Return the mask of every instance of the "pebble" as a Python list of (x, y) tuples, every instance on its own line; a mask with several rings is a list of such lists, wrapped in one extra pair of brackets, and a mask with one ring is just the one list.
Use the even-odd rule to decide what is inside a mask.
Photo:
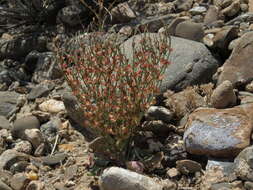
[(176, 167), (179, 172), (183, 174), (187, 175), (191, 173), (195, 173), (201, 171), (202, 167), (199, 163), (191, 160), (180, 160), (176, 162)]
[(61, 101), (56, 100), (52, 99), (50, 99), (44, 102), (39, 105), (39, 109), (42, 111), (51, 113), (53, 114), (58, 113), (62, 111), (65, 111), (65, 107), (63, 102)]

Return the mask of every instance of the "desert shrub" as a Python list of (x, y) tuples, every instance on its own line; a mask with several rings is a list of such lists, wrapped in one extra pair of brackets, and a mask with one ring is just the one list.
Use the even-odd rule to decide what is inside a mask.
[(7, 7), (3, 7), (0, 12), (1, 17), (6, 19), (7, 20), (7, 24), (2, 27), (10, 28), (17, 27), (25, 25), (33, 25), (40, 24), (44, 22), (51, 22), (56, 20), (56, 15), (59, 9), (63, 7), (65, 3), (61, 0), (14, 0), (9, 2)]
[(169, 63), (168, 58), (170, 51), (168, 38), (162, 35), (159, 39), (152, 40), (147, 34), (138, 45), (133, 42), (133, 56), (130, 60), (124, 55), (119, 43), (117, 43), (117, 39), (104, 40), (95, 36), (90, 36), (88, 45), (84, 40), (76, 39), (76, 46), (67, 47), (68, 51), (63, 48), (58, 50), (58, 60), (65, 75), (65, 77), (74, 94), (78, 99), (84, 111), (84, 115), (87, 119), (89, 126), (96, 129), (97, 133), (102, 136), (109, 138), (108, 142), (112, 151), (118, 151), (124, 158), (124, 151), (127, 144), (136, 131), (144, 111), (153, 103), (155, 95), (159, 93), (159, 89), (164, 71)]

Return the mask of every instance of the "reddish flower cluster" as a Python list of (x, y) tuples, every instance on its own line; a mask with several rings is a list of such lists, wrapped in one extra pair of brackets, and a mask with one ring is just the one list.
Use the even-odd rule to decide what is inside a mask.
[(73, 91), (74, 95), (78, 98), (84, 109), (85, 116), (88, 120), (91, 127), (95, 127), (102, 134), (112, 134), (118, 139), (126, 139), (133, 133), (138, 125), (143, 112), (153, 103), (154, 95), (159, 92), (159, 86), (162, 79), (162, 75), (169, 63), (168, 56), (171, 51), (167, 36), (156, 40), (151, 39), (147, 36), (141, 41), (137, 45), (133, 44), (133, 56), (131, 59), (126, 57), (122, 52), (118, 44), (112, 40), (98, 41), (90, 39), (93, 42), (88, 46), (81, 43), (74, 49), (68, 52), (59, 52), (59, 59), (66, 78)]

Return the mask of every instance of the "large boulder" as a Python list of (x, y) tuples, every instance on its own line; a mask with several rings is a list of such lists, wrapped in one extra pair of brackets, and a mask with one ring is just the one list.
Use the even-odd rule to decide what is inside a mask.
[(223, 81), (228, 80), (234, 85), (244, 83), (253, 78), (253, 57), (251, 56), (253, 53), (253, 32), (249, 32), (245, 34), (244, 34), (236, 45), (231, 55), (228, 60), (224, 63), (222, 70), (218, 78), (218, 84), (221, 84)]
[(186, 127), (187, 129), (184, 134), (184, 141), (186, 150), (190, 153), (198, 155), (207, 155), (217, 157), (225, 157), (229, 158), (234, 157), (241, 151), (245, 148), (250, 145), (250, 139), (252, 128), (252, 112), (253, 104), (242, 107), (236, 107), (228, 109), (221, 109), (205, 108), (199, 109), (192, 113), (189, 117)]
[[(181, 38), (171, 36), (171, 48), (173, 49), (170, 55), (169, 60), (172, 64), (168, 66), (165, 72), (165, 78), (164, 78), (161, 86), (161, 90), (165, 91), (168, 89), (179, 91), (191, 85), (195, 85), (210, 82), (213, 75), (216, 71), (218, 67), (219, 63), (212, 55), (205, 45), (201, 43)], [(134, 41), (137, 45), (145, 36), (144, 34), (139, 34), (141, 35), (136, 35), (121, 44), (121, 47), (123, 51), (128, 58), (131, 58), (133, 53), (132, 44)], [(161, 34), (149, 33), (145, 35), (148, 35), (152, 40), (159, 39)]]

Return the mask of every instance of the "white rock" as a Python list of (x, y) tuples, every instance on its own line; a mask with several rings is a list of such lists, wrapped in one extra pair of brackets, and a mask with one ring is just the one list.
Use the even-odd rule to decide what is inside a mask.
[(105, 170), (104, 171), (100, 178), (100, 184), (99, 182), (100, 188), (102, 190), (174, 190), (176, 189), (176, 185), (172, 182), (168, 180), (160, 181), (161, 182), (156, 181), (152, 178), (121, 168), (117, 167), (112, 167)]
[(65, 110), (65, 107), (63, 102), (61, 101), (56, 100), (52, 99), (48, 100), (40, 104), (39, 107), (40, 110), (46, 112), (54, 113), (58, 113)]

